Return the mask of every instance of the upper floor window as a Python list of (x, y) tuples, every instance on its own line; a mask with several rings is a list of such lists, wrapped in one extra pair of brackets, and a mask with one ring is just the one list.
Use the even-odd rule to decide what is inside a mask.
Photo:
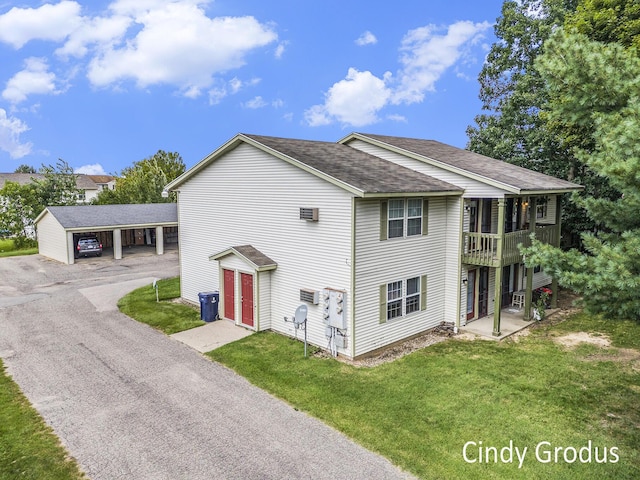
[(381, 202), (381, 232), (380, 236), (381, 240), (413, 236), (426, 235), (427, 231), (427, 211), (428, 205), (427, 201), (421, 198), (410, 198), (408, 199), (392, 199)]

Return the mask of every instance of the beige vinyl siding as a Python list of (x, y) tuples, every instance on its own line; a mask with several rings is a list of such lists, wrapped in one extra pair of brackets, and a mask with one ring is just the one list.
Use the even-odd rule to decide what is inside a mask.
[(349, 146), (379, 157), (422, 173), (447, 182), (462, 188), (465, 190), (464, 197), (481, 198), (503, 197), (506, 191), (453, 172), (448, 171), (426, 163), (385, 149), (360, 140), (354, 140), (348, 143)]
[(458, 317), (459, 292), (462, 284), (461, 272), (460, 233), (461, 211), (461, 202), (464, 200), (460, 197), (447, 197), (446, 202), (446, 235), (445, 256), (446, 262), (445, 293), (445, 300), (444, 321), (455, 323)]
[(61, 262), (67, 264), (69, 263), (69, 257), (67, 241), (67, 235), (61, 224), (55, 219), (53, 215), (47, 212), (40, 220), (37, 225), (37, 230), (39, 253), (44, 256)]
[[(356, 225), (355, 304), (356, 336), (355, 357), (436, 326), (445, 319), (445, 303), (447, 295), (447, 284), (451, 286), (447, 270), (447, 199), (443, 197), (429, 197), (428, 235), (380, 240), (380, 200), (368, 200), (356, 199)], [(381, 295), (382, 285), (396, 281), (426, 276), (426, 309), (398, 318), (381, 322)]]
[[(265, 315), (270, 316), (270, 328), (292, 336), (296, 333), (292, 323), (284, 323), (284, 316), (291, 318), (300, 304), (299, 295), (300, 288), (322, 289), (328, 287), (347, 290), (347, 301), (350, 301), (351, 227), (351, 194), (298, 168), (246, 144), (242, 144), (209, 165), (179, 188), (180, 253), (181, 257), (182, 296), (191, 301), (198, 302), (197, 293), (203, 291), (220, 290), (218, 261), (208, 261), (209, 256), (225, 250), (232, 246), (250, 244), (277, 263), (277, 269), (270, 272), (270, 288), (261, 282), (259, 287), (260, 329), (269, 324)], [(308, 305), (308, 334), (310, 342), (324, 347), (327, 343), (321, 305)], [(319, 221), (314, 222), (299, 219), (299, 207), (319, 207)], [(264, 297), (270, 289), (270, 302), (264, 312)]]

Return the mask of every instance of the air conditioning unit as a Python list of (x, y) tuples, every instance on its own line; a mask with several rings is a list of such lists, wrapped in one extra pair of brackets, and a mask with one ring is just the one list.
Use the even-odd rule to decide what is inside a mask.
[(300, 207), (299, 212), (300, 217), (298, 218), (310, 221), (318, 221), (319, 213), (319, 209), (317, 208), (312, 208)]
[(301, 301), (316, 305), (319, 303), (319, 291), (308, 289), (300, 289), (300, 301)]

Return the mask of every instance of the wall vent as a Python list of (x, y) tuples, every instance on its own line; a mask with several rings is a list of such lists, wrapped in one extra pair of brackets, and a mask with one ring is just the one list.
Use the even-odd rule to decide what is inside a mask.
[(318, 221), (319, 208), (310, 208), (300, 207), (300, 219), (302, 219), (310, 221)]
[(301, 301), (316, 305), (319, 303), (319, 291), (317, 291), (309, 289), (300, 289), (300, 301)]

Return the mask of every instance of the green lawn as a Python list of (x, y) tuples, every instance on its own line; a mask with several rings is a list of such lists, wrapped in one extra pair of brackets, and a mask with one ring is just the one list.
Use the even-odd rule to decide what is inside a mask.
[(4, 238), (0, 238), (0, 258), (3, 257), (25, 255), (38, 254), (38, 247), (17, 250), (12, 239)]
[(86, 478), (80, 471), (75, 461), (69, 458), (65, 450), (59, 443), (58, 439), (22, 394), (16, 384), (6, 375), (2, 362), (0, 360), (0, 479), (6, 480), (19, 479), (60, 480), (68, 480)]
[(171, 300), (180, 297), (180, 282), (179, 277), (157, 281), (159, 302), (156, 302), (156, 293), (151, 285), (139, 288), (120, 299), (118, 306), (122, 312), (140, 322), (145, 323), (166, 333), (171, 334), (197, 327), (206, 324), (200, 318), (199, 309), (192, 306), (171, 302)]
[[(610, 322), (580, 313), (561, 323), (544, 322), (518, 341), (470, 341), (451, 339), (374, 368), (359, 368), (322, 356), (303, 357), (302, 343), (274, 333), (257, 333), (208, 353), (209, 357), (235, 370), (254, 384), (332, 426), (411, 473), (426, 479), (475, 478), (504, 479), (640, 479), (640, 325), (632, 322)], [(160, 282), (160, 303), (156, 303), (154, 289), (145, 286), (120, 300), (121, 311), (171, 334), (201, 324), (197, 309), (167, 301), (180, 293), (178, 279)], [(611, 338), (613, 347), (602, 349), (590, 344), (571, 349), (560, 345), (553, 340), (572, 332), (586, 332)], [(501, 449), (511, 446), (526, 450), (521, 469), (514, 450), (511, 463), (504, 449), (505, 463), (500, 460)], [(497, 447), (498, 462), (486, 461), (486, 449), (480, 463), (479, 448)], [(462, 448), (470, 441), (466, 460)], [(602, 462), (606, 448), (607, 462)]]
[[(424, 349), (391, 363), (372, 368), (359, 368), (331, 359), (317, 357), (303, 358), (301, 343), (274, 333), (256, 334), (210, 352), (211, 358), (235, 370), (253, 383), (340, 430), (366, 447), (383, 455), (404, 469), (422, 478), (587, 479), (640, 479), (640, 411), (638, 404), (640, 389), (640, 361), (618, 361), (616, 348), (606, 350), (612, 361), (593, 361), (593, 354), (603, 352), (590, 345), (569, 350), (553, 342), (552, 338), (573, 331), (609, 333), (613, 339), (629, 338), (619, 346), (639, 348), (640, 326), (630, 322), (610, 323), (579, 315), (557, 326), (539, 329), (518, 342), (465, 341), (453, 339)], [(513, 463), (479, 462), (479, 447), (507, 447), (528, 448), (521, 469), (514, 452)], [(591, 463), (573, 460), (573, 449), (567, 449), (568, 463), (561, 450), (557, 464), (553, 455), (555, 447), (573, 447), (577, 453), (590, 442), (591, 446)], [(601, 461), (607, 448), (608, 463), (596, 463), (595, 446)], [(467, 451), (467, 463), (462, 454), (466, 442), (474, 442)], [(541, 442), (550, 442), (540, 447), (538, 460), (534, 449)], [(550, 449), (552, 456), (551, 463), (543, 463)], [(581, 453), (586, 462), (588, 448)]]

